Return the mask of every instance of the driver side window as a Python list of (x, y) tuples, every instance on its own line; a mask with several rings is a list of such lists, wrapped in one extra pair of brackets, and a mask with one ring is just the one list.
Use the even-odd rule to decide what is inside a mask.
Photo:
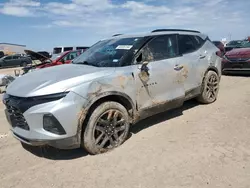
[(3, 59), (5, 60), (11, 60), (12, 58), (12, 56), (8, 56)]
[(142, 52), (140, 56), (137, 58), (137, 62), (142, 62), (146, 61), (150, 62), (154, 61), (158, 61), (171, 58), (178, 56), (177, 43), (176, 35), (166, 35), (162, 36), (158, 36), (150, 41), (142, 50), (141, 52)]

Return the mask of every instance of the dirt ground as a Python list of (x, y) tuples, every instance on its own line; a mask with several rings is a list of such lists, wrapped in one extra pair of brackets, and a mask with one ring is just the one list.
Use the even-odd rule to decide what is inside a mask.
[(100, 188), (105, 187), (112, 188), (177, 188), (181, 187), (196, 188), (212, 188), (219, 187), (246, 188), (250, 187), (250, 108), (250, 77), (230, 76), (223, 76), (218, 99), (215, 103), (208, 105), (200, 105), (194, 101), (189, 101), (180, 109), (154, 116), (141, 122), (132, 128), (132, 135), (122, 146), (109, 153), (96, 156), (90, 156), (80, 149), (65, 151), (48, 148), (23, 148), (19, 142), (14, 139), (8, 129), (8, 125), (3, 114), (3, 105), (0, 106), (0, 188), (16, 187), (49, 188), (53, 187), (78, 188)]

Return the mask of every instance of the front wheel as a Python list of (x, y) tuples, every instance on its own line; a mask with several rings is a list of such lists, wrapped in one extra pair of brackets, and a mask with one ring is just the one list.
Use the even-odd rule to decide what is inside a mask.
[(208, 71), (203, 80), (202, 86), (202, 90), (200, 96), (197, 97), (197, 100), (202, 103), (207, 104), (208, 104), (212, 103), (216, 101), (219, 89), (219, 84), (220, 80), (218, 74), (214, 71)]
[(130, 124), (129, 121), (129, 116), (127, 111), (125, 107), (119, 103), (115, 102), (104, 102), (95, 109), (91, 115), (88, 122), (83, 134), (82, 143), (83, 147), (91, 154), (98, 154), (106, 152), (111, 150), (117, 147), (123, 143), (126, 139), (129, 133)]

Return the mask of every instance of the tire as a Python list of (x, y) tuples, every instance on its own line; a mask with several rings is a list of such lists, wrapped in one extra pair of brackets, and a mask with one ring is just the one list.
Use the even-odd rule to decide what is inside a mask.
[(82, 141), (82, 145), (89, 153), (94, 155), (107, 152), (119, 146), (124, 143), (128, 136), (130, 127), (129, 118), (128, 112), (124, 106), (119, 103), (115, 102), (104, 102), (97, 107), (92, 113), (84, 130)]
[(21, 63), (21, 67), (26, 67), (28, 65), (27, 62), (25, 62), (25, 61)]
[(219, 88), (220, 79), (218, 75), (215, 71), (210, 71), (212, 70), (208, 71), (203, 80), (202, 86), (202, 90), (200, 96), (197, 97), (197, 100), (202, 103), (205, 104), (209, 104), (215, 102), (217, 99)]

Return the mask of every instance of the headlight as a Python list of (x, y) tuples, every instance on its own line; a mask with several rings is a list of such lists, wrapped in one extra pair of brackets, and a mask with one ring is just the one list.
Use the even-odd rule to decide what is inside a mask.
[(53, 101), (58, 100), (66, 96), (69, 92), (69, 91), (67, 92), (58, 93), (54, 94), (46, 95), (31, 97), (29, 98), (32, 99), (34, 101), (44, 100), (49, 101)]

